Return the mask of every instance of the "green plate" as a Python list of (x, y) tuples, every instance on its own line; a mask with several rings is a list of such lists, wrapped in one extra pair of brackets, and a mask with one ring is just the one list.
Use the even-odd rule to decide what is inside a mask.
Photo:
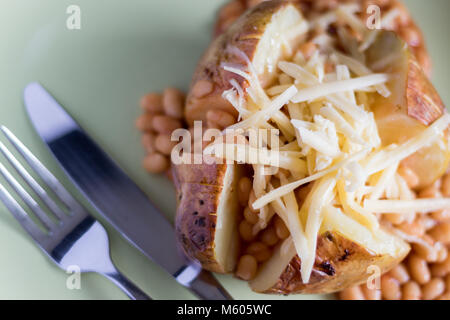
[[(0, 122), (14, 131), (79, 199), (84, 201), (72, 187), (33, 130), (24, 110), (21, 91), (28, 82), (39, 81), (61, 102), (95, 140), (109, 153), (160, 208), (172, 221), (175, 209), (174, 189), (164, 177), (148, 175), (140, 166), (144, 155), (134, 121), (140, 112), (137, 102), (145, 92), (161, 90), (169, 84), (186, 90), (198, 58), (209, 43), (214, 15), (224, 0), (132, 0), (128, 1), (114, 0), (43, 0), (39, 1), (19, 0), (0, 0)], [(126, 299), (120, 290), (97, 274), (81, 275), (81, 289), (69, 290), (66, 285), (70, 275), (54, 266), (37, 248), (4, 207), (0, 204), (0, 299)], [(418, 23), (424, 30), (435, 67), (433, 80), (446, 103), (450, 98), (450, 66), (448, 62), (450, 21), (447, 16), (450, 6), (449, 0), (410, 0), (406, 1)], [(121, 238), (115, 231), (108, 227), (113, 258), (120, 269), (155, 299), (190, 299), (194, 297), (164, 272)], [(236, 299), (266, 299), (275, 297), (253, 294), (245, 283), (228, 276), (219, 276), (220, 280)], [(81, 30), (70, 30), (66, 27), (67, 7), (75, 2), (81, 8)], [(289, 299), (326, 298), (331, 296), (298, 296)]]

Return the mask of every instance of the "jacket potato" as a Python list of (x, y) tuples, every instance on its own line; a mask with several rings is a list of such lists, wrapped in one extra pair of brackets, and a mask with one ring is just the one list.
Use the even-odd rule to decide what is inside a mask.
[[(359, 15), (361, 19), (367, 19), (367, 8), (371, 5), (376, 5), (380, 8), (380, 12), (384, 14), (393, 10), (398, 10), (402, 14), (395, 19), (394, 23), (384, 27), (395, 32), (408, 43), (423, 69), (428, 76), (431, 74), (431, 61), (425, 45), (424, 37), (405, 6), (401, 1), (397, 0), (301, 0), (295, 0), (300, 6), (306, 18), (310, 19), (323, 12), (333, 10), (341, 4), (358, 3), (362, 5), (362, 9)], [(226, 31), (240, 16), (245, 10), (253, 7), (267, 0), (231, 0), (223, 6), (219, 12), (214, 30), (214, 36), (217, 37)]]
[[(278, 212), (292, 235), (274, 246), (271, 257), (259, 265), (257, 274), (249, 282), (251, 289), (257, 292), (282, 294), (301, 293), (330, 293), (366, 281), (371, 274), (368, 268), (372, 267), (384, 273), (400, 262), (409, 252), (410, 246), (387, 227), (379, 226), (375, 214), (387, 213), (385, 209), (378, 209), (365, 215), (371, 202), (367, 202), (367, 207), (356, 209), (344, 199), (339, 204), (320, 207), (320, 213), (316, 221), (310, 216), (314, 198), (325, 198), (325, 193), (345, 195), (347, 186), (340, 188), (337, 175), (330, 180), (329, 189), (321, 189), (322, 183), (315, 181), (304, 202), (298, 202), (299, 215), (291, 216), (288, 193), (280, 195), (282, 212)], [(262, 90), (276, 86), (279, 62), (296, 60), (295, 51), (314, 33), (306, 27), (314, 23), (303, 14), (304, 7), (297, 1), (267, 1), (246, 12), (210, 45), (198, 65), (194, 75), (186, 106), (186, 119), (190, 125), (196, 120), (206, 120), (206, 111), (217, 108), (241, 118), (240, 110), (226, 99), (224, 92), (238, 88), (246, 102), (252, 100), (252, 84), (247, 76), (233, 72), (238, 65), (243, 70), (252, 70)], [(400, 152), (392, 153), (390, 146), (401, 145), (403, 157), (399, 159), (419, 176), (421, 185), (425, 185), (438, 178), (449, 165), (448, 136), (442, 134), (425, 147), (413, 147), (429, 134), (428, 129), (446, 114), (444, 106), (410, 48), (395, 33), (378, 30), (371, 37), (370, 43), (361, 55), (365, 65), (378, 75), (389, 74), (382, 84), (373, 84), (367, 92), (366, 107), (374, 114), (376, 127), (373, 132), (380, 132), (379, 148), (387, 147), (380, 154), (396, 160)], [(246, 244), (238, 237), (238, 224), (242, 219), (238, 202), (237, 183), (245, 171), (244, 166), (235, 162), (222, 164), (218, 162), (210, 164), (182, 164), (173, 166), (173, 173), (178, 199), (176, 223), (177, 240), (187, 256), (199, 262), (205, 269), (221, 273), (232, 273)], [(351, 55), (358, 37), (339, 39), (334, 28), (329, 28), (326, 39), (335, 38), (333, 49)], [(306, 170), (303, 176), (294, 176), (283, 187), (291, 186), (296, 180), (302, 182), (288, 192), (303, 188), (311, 176), (320, 175), (322, 171)], [(372, 171), (375, 190), (384, 176), (380, 172), (381, 162), (375, 156), (366, 161), (368, 168), (377, 163)], [(272, 196), (279, 188), (273, 184), (272, 190), (253, 203), (255, 211), (274, 201)], [(301, 101), (301, 94), (313, 94), (315, 90), (300, 92), (290, 96), (291, 101), (302, 103), (315, 100), (314, 95)], [(198, 82), (210, 84), (208, 92), (199, 94), (195, 87)], [(438, 165), (423, 172), (430, 152)], [(330, 160), (322, 174), (337, 172), (334, 160)], [(366, 71), (354, 59), (350, 64), (363, 75)], [(345, 55), (328, 53), (337, 64), (346, 62), (339, 59)], [(303, 239), (313, 228), (317, 228), (314, 238)], [(278, 183), (286, 179), (283, 174), (277, 174)], [(444, 118), (439, 125), (445, 129), (448, 124)], [(301, 135), (295, 126), (296, 133), (285, 141)], [(297, 140), (303, 144), (307, 139), (303, 136)], [(308, 248), (309, 257), (300, 249)], [(300, 229), (292, 227), (294, 221)], [(282, 114), (290, 114), (285, 109)]]

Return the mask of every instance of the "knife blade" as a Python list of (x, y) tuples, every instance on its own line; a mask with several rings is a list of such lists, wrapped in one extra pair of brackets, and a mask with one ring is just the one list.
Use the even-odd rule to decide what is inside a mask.
[(228, 300), (233, 299), (214, 277), (209, 272), (202, 270), (198, 263), (189, 260), (181, 254), (176, 244), (174, 228), (139, 188), (101, 148), (93, 141), (64, 109), (40, 84), (35, 82), (27, 85), (24, 91), (24, 101), (28, 115), (34, 127), (64, 171), (75, 185), (94, 207), (123, 237), (170, 274), (182, 285), (186, 287), (201, 299)]

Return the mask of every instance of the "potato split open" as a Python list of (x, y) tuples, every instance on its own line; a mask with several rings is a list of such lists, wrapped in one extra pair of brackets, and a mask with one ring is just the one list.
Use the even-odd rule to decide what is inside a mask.
[[(448, 166), (450, 158), (447, 130), (450, 119), (438, 95), (406, 44), (392, 32), (377, 30), (372, 33), (366, 30), (364, 24), (353, 16), (355, 5), (341, 6), (333, 12), (329, 25), (319, 33), (317, 27), (318, 19), (309, 21), (304, 16), (298, 3), (289, 1), (268, 1), (247, 12), (209, 47), (194, 73), (192, 89), (200, 81), (209, 83), (211, 90), (205, 95), (192, 90), (187, 99), (186, 116), (190, 125), (195, 120), (205, 120), (206, 111), (215, 108), (229, 112), (241, 120), (229, 128), (248, 130), (252, 128), (279, 129), (280, 154), (284, 160), (280, 170), (267, 178), (261, 170), (276, 167), (273, 163), (245, 161), (254, 172), (252, 209), (259, 210), (259, 220), (253, 227), (254, 236), (267, 230), (273, 216), (278, 215), (290, 231), (290, 237), (275, 245), (271, 258), (260, 264), (255, 278), (250, 281), (250, 287), (257, 292), (285, 294), (333, 292), (366, 281), (371, 274), (370, 267), (376, 268), (382, 273), (392, 268), (408, 254), (410, 247), (406, 242), (379, 223), (377, 214), (384, 214), (384, 199), (402, 214), (402, 206), (410, 208), (414, 201), (413, 193), (397, 173), (400, 163), (415, 172), (419, 178), (419, 186), (424, 186), (439, 178)], [(237, 230), (240, 217), (236, 188), (243, 164), (188, 165), (174, 165), (174, 177), (179, 197), (176, 224), (178, 240), (187, 255), (209, 270), (223, 273), (232, 272), (242, 251)], [(448, 206), (450, 199), (439, 200), (425, 199), (436, 208)], [(301, 49), (307, 39), (315, 49), (309, 57)], [(239, 149), (251, 150), (261, 148), (250, 141), (249, 145), (234, 145)], [(300, 202), (297, 192), (309, 183), (308, 192)], [(222, 153), (216, 155), (223, 160), (237, 160)], [(430, 160), (434, 164), (433, 169), (426, 165)], [(267, 140), (265, 148), (271, 148)]]

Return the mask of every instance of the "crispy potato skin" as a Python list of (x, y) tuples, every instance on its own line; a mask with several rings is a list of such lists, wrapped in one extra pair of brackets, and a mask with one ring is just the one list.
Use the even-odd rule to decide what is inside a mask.
[(220, 195), (223, 189), (223, 181), (227, 168), (226, 164), (182, 164), (173, 166), (173, 174), (178, 203), (175, 223), (177, 240), (185, 254), (190, 258), (199, 262), (206, 269), (215, 272), (224, 273), (223, 267), (218, 264), (215, 258), (214, 247), (214, 241), (216, 221), (216, 214), (219, 203)]
[(219, 109), (228, 112), (237, 117), (237, 111), (233, 108), (229, 102), (222, 98), (223, 92), (231, 88), (230, 80), (235, 79), (244, 90), (249, 84), (241, 77), (226, 71), (220, 66), (224, 63), (247, 65), (246, 61), (239, 57), (230, 53), (230, 48), (236, 48), (243, 52), (252, 61), (256, 51), (258, 42), (273, 14), (282, 8), (290, 4), (290, 1), (270, 1), (265, 2), (244, 14), (223, 34), (214, 40), (201, 59), (192, 78), (191, 89), (199, 81), (207, 81), (213, 85), (213, 89), (209, 94), (199, 97), (195, 95), (192, 89), (187, 96), (185, 114), (188, 124), (191, 126), (194, 120), (206, 121), (206, 111), (212, 109)]
[(370, 266), (379, 266), (381, 273), (388, 271), (405, 258), (409, 250), (405, 250), (404, 255), (393, 257), (386, 255), (381, 256), (373, 254), (365, 248), (347, 239), (335, 232), (327, 232), (318, 237), (316, 258), (310, 280), (307, 285), (302, 282), (300, 271), (301, 268), (300, 259), (297, 255), (293, 258), (274, 286), (263, 293), (272, 294), (291, 294), (300, 293), (305, 294), (330, 293), (338, 291), (350, 286), (360, 284), (367, 280), (369, 276), (373, 275), (373, 270), (366, 270)]

